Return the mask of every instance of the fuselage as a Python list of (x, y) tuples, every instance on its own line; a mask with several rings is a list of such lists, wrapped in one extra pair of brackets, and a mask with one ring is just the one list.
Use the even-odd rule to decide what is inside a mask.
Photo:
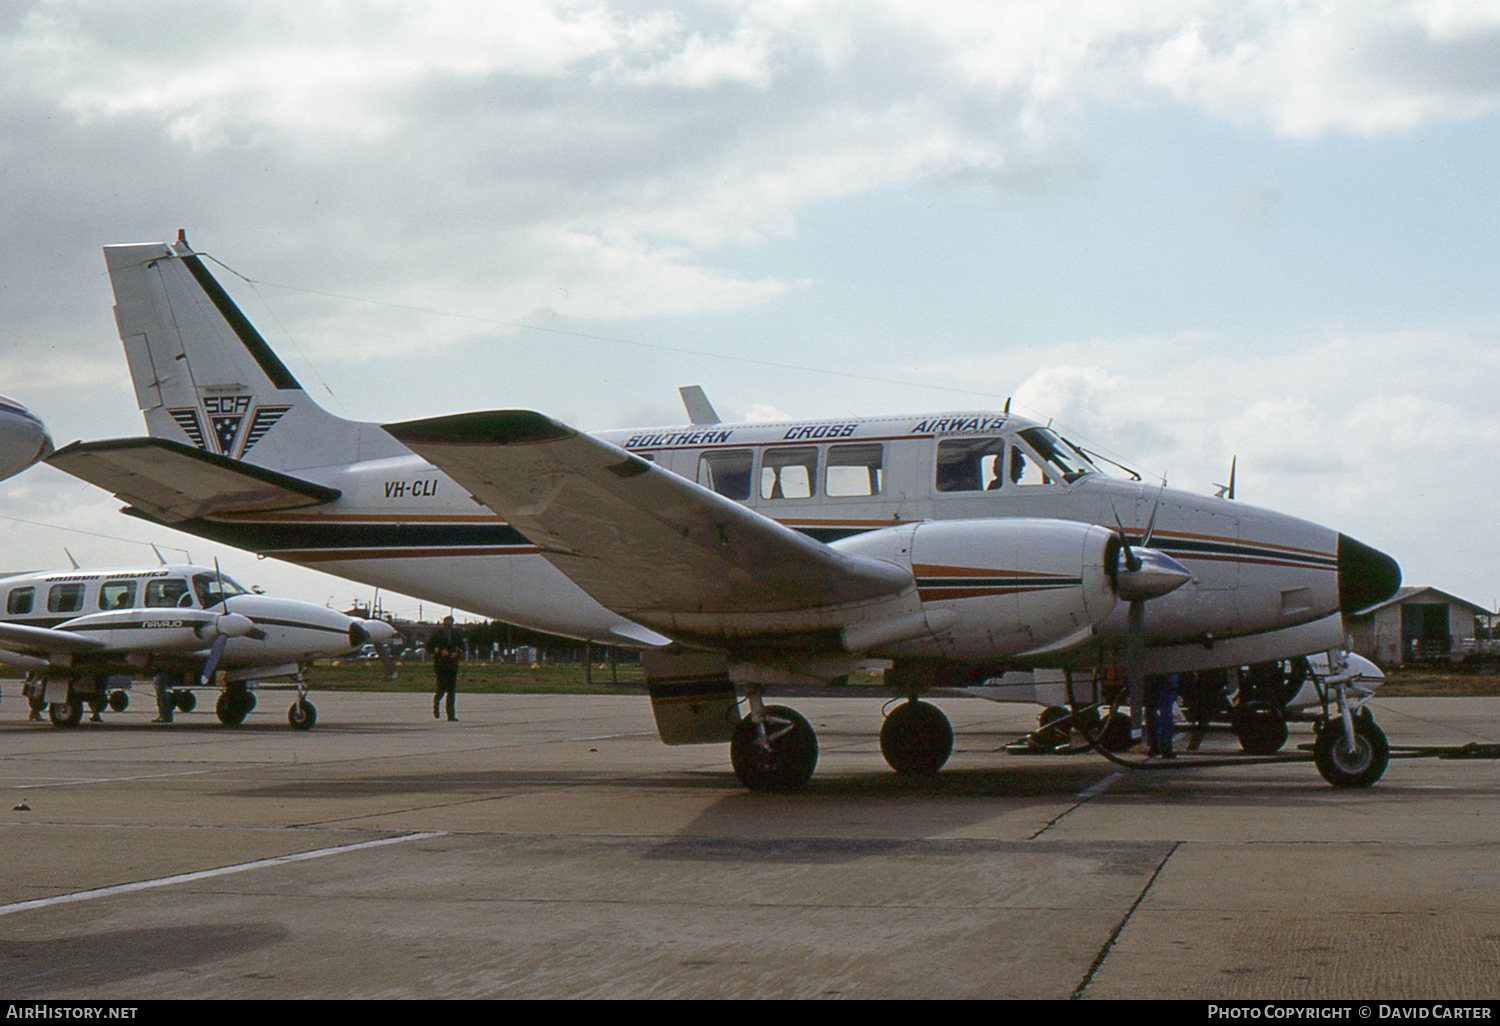
[[(1160, 665), (1186, 669), (1230, 665), (1300, 654), (1338, 644), (1342, 637), (1340, 614), (1380, 600), (1400, 581), (1394, 561), (1323, 526), (1256, 507), (1109, 475), (1049, 429), (1007, 413), (953, 413), (932, 416), (766, 424), (717, 424), (602, 432), (596, 436), (823, 542), (835, 543), (905, 523), (1038, 517), (1121, 528), (1134, 545), (1151, 529), (1150, 545), (1179, 560), (1193, 575), (1186, 585), (1146, 605), (1145, 640)], [(306, 511), (246, 514), (176, 525), (255, 551), (541, 630), (606, 642), (629, 640), (628, 627), (552, 567), (527, 540), (438, 470), (417, 456), (395, 456), (336, 468), (301, 468), (299, 475), (340, 490), (339, 500)], [(1098, 626), (1099, 648), (1124, 645), (1127, 608), (1122, 602)]]

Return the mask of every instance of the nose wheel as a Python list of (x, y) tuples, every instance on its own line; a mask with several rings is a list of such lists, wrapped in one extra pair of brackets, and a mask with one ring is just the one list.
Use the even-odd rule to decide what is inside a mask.
[(1355, 716), (1352, 725), (1352, 744), (1343, 723), (1338, 720), (1327, 721), (1318, 731), (1314, 746), (1314, 762), (1320, 774), (1329, 784), (1339, 788), (1362, 788), (1371, 786), (1383, 775), (1389, 760), (1389, 745), (1383, 732), (1368, 716)]

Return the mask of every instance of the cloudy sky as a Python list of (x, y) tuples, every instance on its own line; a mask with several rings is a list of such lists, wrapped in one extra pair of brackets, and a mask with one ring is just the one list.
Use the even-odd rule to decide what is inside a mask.
[[(842, 416), (996, 408), (1005, 402), (1176, 486), (1210, 492), (1238, 457), (1238, 498), (1332, 525), (1399, 558), (1408, 583), (1431, 584), (1493, 609), (1500, 589), (1493, 525), (1500, 498), (1500, 187), (1500, 0), (776, 0), (765, 2), (198, 0), (13, 0), (0, 8), (0, 389), (41, 413), (58, 442), (142, 433), (114, 323), (100, 246), (187, 237), (240, 276), (214, 269), (306, 387), (336, 413), (379, 422), (484, 408), (536, 408), (586, 429), (682, 422), (677, 386), (701, 383), (725, 418)], [(98, 565), (155, 561), (144, 541), (176, 546), (276, 592), (340, 606), (368, 590), (127, 520), (110, 497), (45, 466), (0, 485), (0, 566)]]

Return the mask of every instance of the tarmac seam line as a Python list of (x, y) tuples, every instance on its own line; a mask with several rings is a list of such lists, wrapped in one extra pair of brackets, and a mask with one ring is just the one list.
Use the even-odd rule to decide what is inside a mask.
[(1138, 895), (1109, 936), (1078, 986), (1070, 996), (1070, 1000), (1081, 999), (1097, 972), (1102, 966), (1117, 940), (1173, 855), (1184, 842), (1176, 841), (1162, 859)]
[(318, 849), (244, 863), (78, 892), (0, 905), (0, 915), (163, 887), (319, 858), (366, 849), (443, 835), (445, 831), (427, 831), (410, 834)]

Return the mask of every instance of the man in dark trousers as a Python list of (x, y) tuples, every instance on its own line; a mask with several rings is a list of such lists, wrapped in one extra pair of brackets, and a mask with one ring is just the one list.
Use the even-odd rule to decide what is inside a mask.
[(453, 616), (444, 617), (442, 626), (431, 635), (428, 641), (428, 650), (432, 653), (436, 682), (433, 704), (433, 718), (439, 718), (439, 706), (445, 694), (447, 718), (449, 722), (456, 722), (455, 703), (458, 663), (463, 651), (462, 643), (453, 627)]

